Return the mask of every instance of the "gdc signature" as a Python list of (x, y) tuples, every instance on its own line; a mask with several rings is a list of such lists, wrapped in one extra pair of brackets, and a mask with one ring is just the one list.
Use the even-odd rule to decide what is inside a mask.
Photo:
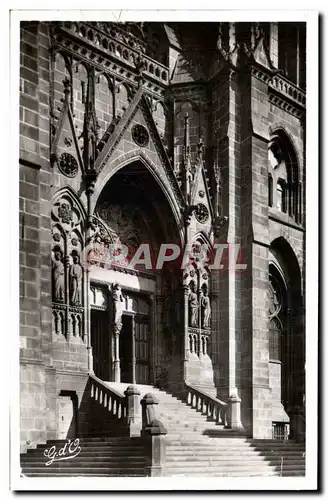
[(57, 448), (54, 444), (51, 448), (44, 450), (44, 456), (49, 459), (45, 465), (48, 466), (57, 461), (71, 459), (75, 457), (80, 453), (81, 449), (80, 445), (79, 438), (77, 438), (73, 441), (69, 440), (62, 447), (57, 450)]

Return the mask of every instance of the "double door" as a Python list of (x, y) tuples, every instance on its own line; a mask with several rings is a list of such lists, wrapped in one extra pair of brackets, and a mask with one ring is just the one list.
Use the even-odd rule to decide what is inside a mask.
[(129, 383), (150, 384), (149, 339), (149, 316), (140, 314), (131, 314), (125, 313), (122, 317), (123, 326), (120, 335), (119, 352), (120, 350), (120, 359), (121, 381)]

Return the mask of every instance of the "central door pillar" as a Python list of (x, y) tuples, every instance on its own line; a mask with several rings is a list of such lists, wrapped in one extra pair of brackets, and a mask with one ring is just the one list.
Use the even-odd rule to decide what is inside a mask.
[(114, 382), (120, 383), (121, 379), (120, 372), (120, 362), (119, 341), (119, 337), (122, 326), (123, 325), (117, 325), (113, 326), (114, 353)]

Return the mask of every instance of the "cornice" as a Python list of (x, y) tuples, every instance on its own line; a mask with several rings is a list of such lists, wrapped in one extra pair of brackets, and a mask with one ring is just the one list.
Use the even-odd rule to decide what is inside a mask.
[(283, 110), (294, 116), (299, 119), (301, 119), (302, 118), (304, 114), (304, 110), (300, 109), (296, 106), (287, 100), (285, 96), (276, 95), (272, 93), (269, 93), (269, 102)]

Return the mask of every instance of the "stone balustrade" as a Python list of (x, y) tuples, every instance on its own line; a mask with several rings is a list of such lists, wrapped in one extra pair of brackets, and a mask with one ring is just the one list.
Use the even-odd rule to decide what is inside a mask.
[(65, 22), (59, 23), (60, 28), (64, 31), (72, 34), (76, 36), (80, 39), (84, 39), (88, 45), (92, 45), (96, 48), (109, 54), (120, 62), (131, 67), (134, 71), (138, 69), (138, 65), (142, 63), (142, 70), (145, 76), (155, 80), (159, 83), (168, 84), (168, 68), (160, 63), (147, 56), (141, 49), (141, 47), (135, 48), (128, 46), (122, 36), (118, 36), (118, 32), (116, 27), (106, 33), (100, 30), (91, 23), (75, 22)]

